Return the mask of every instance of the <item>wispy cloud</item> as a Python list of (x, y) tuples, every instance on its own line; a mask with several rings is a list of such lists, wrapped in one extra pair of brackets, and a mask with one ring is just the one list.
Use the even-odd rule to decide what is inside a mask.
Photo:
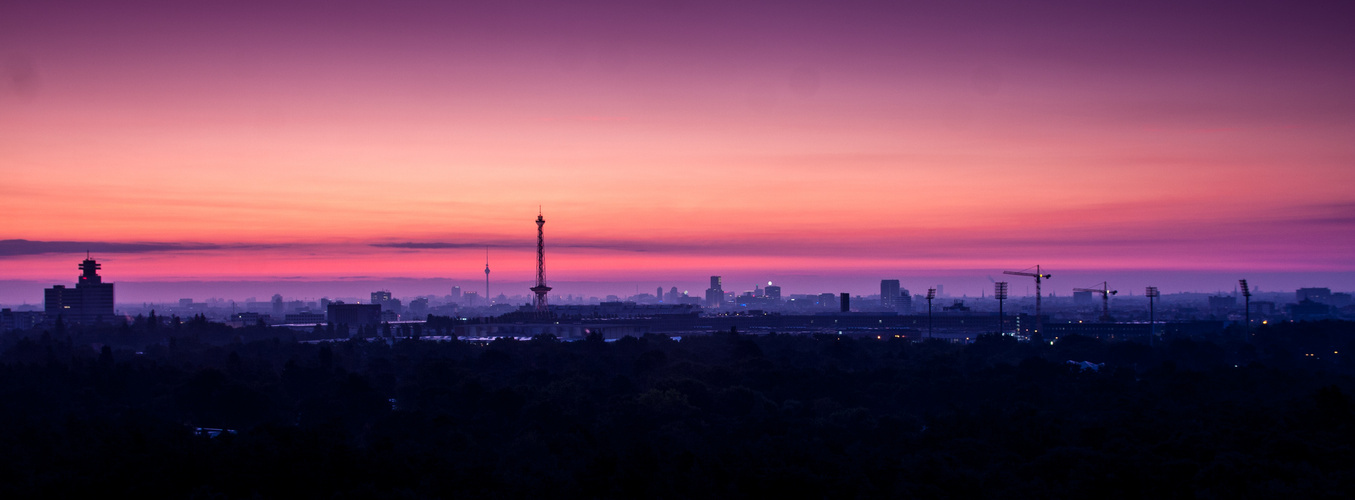
[[(625, 252), (686, 251), (697, 249), (704, 249), (712, 245), (706, 245), (687, 243), (676, 243), (668, 241), (635, 241), (609, 240), (589, 241), (554, 240), (546, 242), (549, 249), (587, 249), (608, 250)], [(455, 242), (441, 241), (374, 243), (368, 245), (373, 247), (418, 250), (478, 248), (499, 248), (522, 249), (534, 247), (534, 241), (523, 240), (507, 242)]]

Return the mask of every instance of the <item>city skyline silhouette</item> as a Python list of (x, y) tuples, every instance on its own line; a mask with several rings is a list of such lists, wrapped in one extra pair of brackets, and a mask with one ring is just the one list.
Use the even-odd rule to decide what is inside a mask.
[(1328, 498), (1355, 489), (1355, 203), (1355, 2), (1325, 2), (739, 0), (245, 1), (59, 0), (0, 3), (0, 440), (4, 498), (553, 498)]

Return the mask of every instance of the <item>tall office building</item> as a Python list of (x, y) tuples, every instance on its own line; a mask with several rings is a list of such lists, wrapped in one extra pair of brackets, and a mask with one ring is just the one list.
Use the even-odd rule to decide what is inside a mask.
[(885, 308), (891, 310), (897, 310), (900, 293), (900, 280), (881, 280), (880, 293), (881, 305)]
[(720, 307), (724, 300), (724, 293), (720, 276), (710, 276), (710, 287), (705, 291), (706, 303), (706, 307), (713, 308)]
[(782, 291), (780, 286), (772, 285), (769, 281), (769, 285), (764, 289), (764, 293), (767, 298), (776, 301), (780, 301), (782, 297)]
[(97, 272), (101, 266), (88, 257), (78, 267), (83, 271), (74, 289), (59, 285), (46, 289), (44, 295), (44, 308), (47, 319), (53, 321), (60, 316), (65, 323), (93, 324), (114, 321), (114, 287), (112, 283), (103, 283)]

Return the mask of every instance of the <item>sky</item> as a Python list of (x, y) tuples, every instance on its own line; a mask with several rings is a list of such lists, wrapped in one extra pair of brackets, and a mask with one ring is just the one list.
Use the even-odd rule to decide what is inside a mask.
[(41, 300), (40, 283), (72, 283), (87, 249), (103, 264), (106, 280), (122, 283), (224, 282), (272, 282), (411, 279), (481, 282), (487, 249), (495, 281), (529, 283), (533, 278), (537, 210), (546, 218), (547, 274), (557, 292), (601, 293), (612, 282), (619, 292), (673, 285), (700, 290), (710, 274), (741, 283), (781, 280), (802, 288), (785, 293), (877, 290), (880, 278), (901, 278), (914, 289), (945, 279), (977, 296), (1000, 272), (1038, 265), (1071, 279), (1048, 284), (1057, 292), (1110, 280), (1129, 286), (1158, 285), (1166, 291), (1231, 289), (1238, 277), (1265, 276), (1270, 289), (1313, 285), (1355, 290), (1355, 7), (1346, 2), (699, 2), (128, 2), (6, 2), (0, 9), (0, 279), (0, 301)]

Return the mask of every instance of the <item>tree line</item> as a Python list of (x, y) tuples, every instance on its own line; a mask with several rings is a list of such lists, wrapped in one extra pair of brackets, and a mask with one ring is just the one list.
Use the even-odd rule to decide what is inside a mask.
[(149, 321), (91, 331), (68, 327), (0, 335), (0, 479), (10, 498), (73, 496), (90, 490), (161, 497), (224, 498), (267, 496), (413, 498), (542, 496), (602, 498), (743, 497), (953, 497), (1340, 496), (1355, 489), (1355, 471), (1350, 470), (1355, 326), (1348, 322), (1283, 323), (1220, 339), (1173, 338), (1152, 346), (1071, 336), (1049, 345), (987, 335), (970, 344), (727, 332), (673, 339), (659, 335), (564, 342), (549, 336), (478, 344), (408, 340), (307, 343), (289, 331), (260, 325), (234, 329), (196, 317), (186, 321)]

